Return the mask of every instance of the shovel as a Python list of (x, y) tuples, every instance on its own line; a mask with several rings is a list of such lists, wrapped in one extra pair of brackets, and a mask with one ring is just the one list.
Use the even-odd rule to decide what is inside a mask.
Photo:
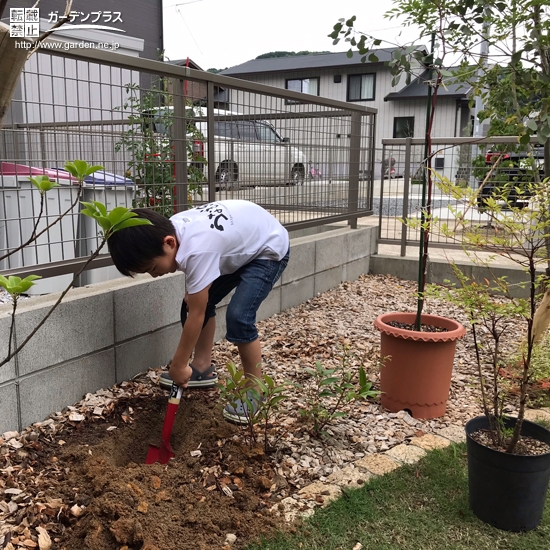
[(182, 388), (175, 384), (173, 384), (171, 389), (166, 413), (161, 436), (161, 446), (150, 445), (146, 459), (146, 464), (151, 464), (158, 462), (165, 465), (169, 460), (175, 456), (170, 444), (170, 438), (176, 414), (180, 401), (182, 393)]

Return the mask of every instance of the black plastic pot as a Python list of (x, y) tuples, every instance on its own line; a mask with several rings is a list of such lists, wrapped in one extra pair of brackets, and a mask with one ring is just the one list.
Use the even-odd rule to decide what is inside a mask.
[[(471, 438), (471, 434), (479, 430), (489, 428), (486, 416), (479, 416), (469, 421), (466, 425), (469, 489), (469, 500), (471, 509), (479, 519), (502, 530), (519, 532), (532, 530), (541, 523), (550, 476), (550, 453), (536, 456), (519, 456), (493, 450), (478, 443)], [(550, 444), (550, 431), (537, 424), (524, 420), (521, 434), (532, 437), (540, 441)], [(506, 427), (513, 428), (516, 421), (515, 417), (505, 421)]]

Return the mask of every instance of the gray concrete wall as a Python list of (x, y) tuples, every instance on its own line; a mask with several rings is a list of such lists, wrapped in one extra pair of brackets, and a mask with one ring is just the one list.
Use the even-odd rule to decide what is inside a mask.
[[(155, 279), (145, 275), (130, 279), (119, 279), (72, 290), (44, 325), (16, 357), (0, 369), (0, 434), (8, 430), (19, 430), (80, 400), (86, 394), (128, 379), (149, 368), (164, 365), (171, 359), (180, 336), (179, 312), (184, 290), (184, 274), (174, 274)], [(260, 320), (302, 303), (346, 280), (355, 280), (362, 274), (369, 272), (371, 255), (375, 253), (377, 227), (365, 227), (355, 230), (343, 227), (330, 230), (326, 227), (315, 234), (296, 232), (291, 235), (291, 257), (288, 267), (258, 312)], [(53, 294), (20, 302), (15, 319), (15, 341), (18, 346), (38, 324), (60, 295)], [(11, 305), (0, 306), (0, 341), (4, 358), (11, 324)], [(219, 307), (216, 339), (224, 338), (226, 301)]]
[[(479, 281), (486, 279), (493, 280), (497, 277), (506, 276), (510, 287), (511, 296), (517, 297), (528, 298), (529, 290), (526, 285), (529, 279), (525, 271), (514, 265), (500, 265), (496, 263), (491, 263), (491, 268), (474, 264), (470, 261), (453, 258), (464, 274)], [(377, 254), (372, 257), (370, 263), (370, 274), (389, 274), (407, 280), (418, 280), (418, 259), (416, 258)], [(458, 283), (448, 260), (437, 258), (428, 259), (427, 283), (444, 284)], [(543, 269), (538, 273), (543, 274)]]

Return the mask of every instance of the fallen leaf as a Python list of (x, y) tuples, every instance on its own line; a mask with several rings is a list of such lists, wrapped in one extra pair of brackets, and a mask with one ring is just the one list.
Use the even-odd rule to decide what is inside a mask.
[(51, 539), (48, 533), (45, 528), (40, 526), (36, 528), (36, 529), (39, 534), (38, 539), (39, 550), (50, 550), (52, 543)]

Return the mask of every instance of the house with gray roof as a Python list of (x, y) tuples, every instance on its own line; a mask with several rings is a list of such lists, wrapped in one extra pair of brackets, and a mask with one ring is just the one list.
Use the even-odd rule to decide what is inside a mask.
[[(396, 137), (421, 137), (425, 134), (428, 72), (417, 66), (419, 74), (408, 86), (403, 76), (398, 84), (392, 87), (392, 76), (386, 63), (391, 60), (394, 48), (373, 50), (379, 61), (361, 63), (361, 56), (355, 54), (350, 58), (344, 53), (335, 53), (256, 59), (224, 70), (221, 74), (259, 83), (343, 101), (354, 102), (378, 109), (375, 143), (377, 148), (382, 148), (382, 139)], [(470, 89), (457, 83), (440, 88), (433, 132), (434, 137), (462, 136), (471, 119), (471, 114), (468, 103)], [(426, 51), (422, 45), (417, 48)]]

